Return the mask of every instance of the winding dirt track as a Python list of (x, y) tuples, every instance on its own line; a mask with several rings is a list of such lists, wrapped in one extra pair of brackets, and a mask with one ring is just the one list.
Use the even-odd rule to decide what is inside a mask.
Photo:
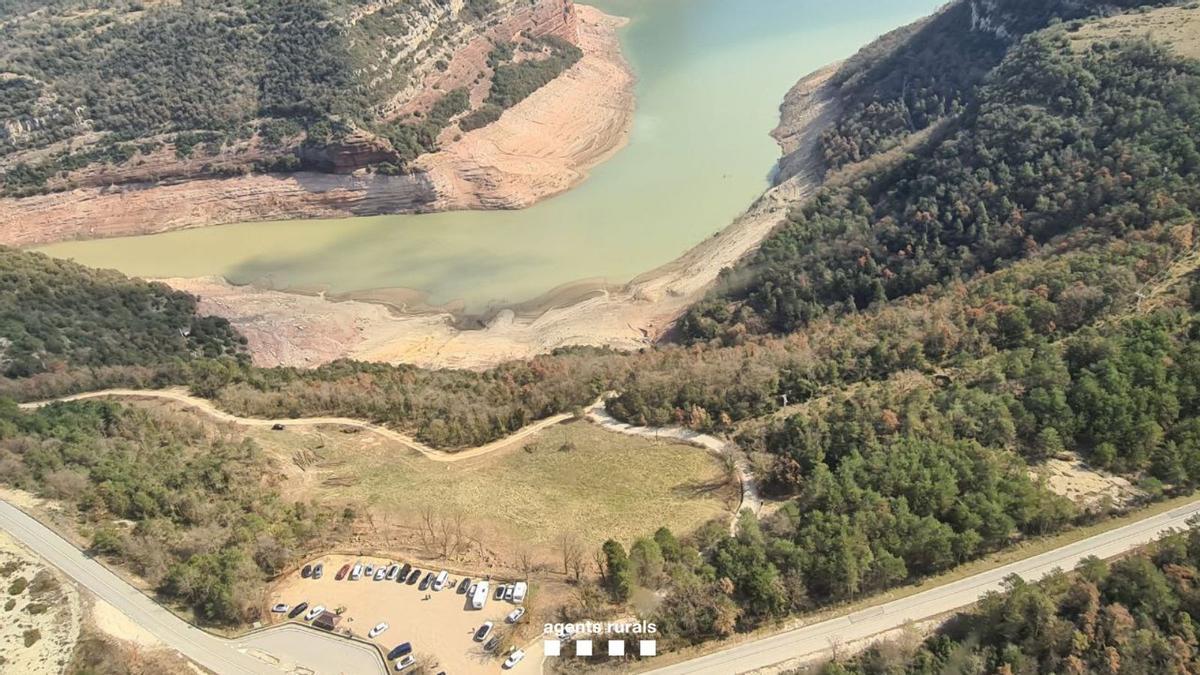
[(251, 427), (269, 427), (279, 424), (286, 426), (296, 425), (315, 426), (333, 425), (358, 428), (400, 443), (424, 455), (434, 461), (447, 463), (461, 461), (485, 455), (512, 446), (546, 428), (573, 418), (571, 413), (565, 413), (546, 418), (529, 425), (505, 437), (481, 446), (452, 452), (432, 448), (406, 435), (377, 424), (351, 418), (337, 417), (317, 417), (268, 419), (240, 417), (218, 409), (212, 402), (189, 394), (184, 390), (176, 388), (159, 390), (113, 389), (84, 393), (52, 400), (20, 404), (20, 408), (33, 409), (60, 402), (113, 397), (169, 400), (181, 403), (220, 421)]

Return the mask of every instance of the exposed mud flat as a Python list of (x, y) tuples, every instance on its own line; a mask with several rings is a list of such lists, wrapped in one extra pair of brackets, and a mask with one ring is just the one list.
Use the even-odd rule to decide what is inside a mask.
[(498, 312), (482, 328), (462, 329), (459, 317), (447, 312), (401, 313), (376, 304), (353, 300), (341, 301), (231, 285), (219, 279), (166, 279), (167, 284), (202, 296), (201, 311), (228, 317), (248, 338), (257, 364), (312, 366), (339, 358), (413, 364), (428, 367), (486, 368), (508, 360), (527, 358), (567, 345), (603, 346), (628, 350), (647, 346), (662, 336), (685, 309), (702, 297), (721, 271), (757, 248), (761, 241), (783, 221), (790, 206), (810, 194), (820, 185), (823, 167), (817, 152), (820, 135), (837, 114), (836, 96), (827, 83), (834, 70), (827, 67), (800, 81), (787, 97), (776, 134), (788, 156), (787, 178), (766, 192), (732, 225), (675, 260), (618, 287), (584, 283), (546, 295), (541, 302)]

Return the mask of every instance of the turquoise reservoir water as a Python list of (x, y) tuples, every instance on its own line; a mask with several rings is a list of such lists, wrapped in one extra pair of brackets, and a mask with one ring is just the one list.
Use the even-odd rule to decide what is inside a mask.
[(57, 244), (41, 250), (92, 266), (115, 268), (133, 275), (153, 277), (221, 275), (235, 283), (259, 282), (279, 288), (324, 289), (334, 293), (400, 288), (420, 290), (433, 305), (459, 301), (469, 310), (529, 300), (570, 281), (597, 278), (619, 283), (670, 260), (727, 225), (765, 189), (779, 150), (768, 134), (778, 121), (778, 107), (788, 89), (802, 76), (830, 62), (849, 55), (881, 33), (932, 12), (941, 2), (932, 0), (605, 0), (592, 3), (608, 12), (634, 19), (621, 35), (625, 53), (638, 77), (636, 118), (629, 145), (574, 190), (522, 211), (471, 212), (237, 224), (147, 236)]

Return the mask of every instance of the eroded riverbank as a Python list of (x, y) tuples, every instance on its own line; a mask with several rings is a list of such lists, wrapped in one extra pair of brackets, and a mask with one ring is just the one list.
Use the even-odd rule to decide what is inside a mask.
[(0, 244), (25, 247), (64, 241), (142, 235), (239, 222), (423, 213), (468, 209), (509, 209), (526, 207), (579, 185), (594, 168), (622, 148), (628, 140), (634, 113), (633, 74), (621, 51), (617, 32), (627, 21), (582, 4), (576, 8), (581, 58), (572, 68), (505, 112), (498, 121), (455, 138), (439, 151), (419, 158), (412, 175), (390, 176), (360, 173), (348, 175), (304, 172), (95, 187), (17, 199), (0, 199)]
[(219, 278), (163, 279), (172, 286), (201, 296), (201, 311), (227, 317), (247, 338), (257, 364), (311, 367), (340, 358), (412, 364), (428, 367), (485, 368), (509, 360), (526, 358), (568, 345), (604, 346), (619, 349), (637, 349), (658, 340), (685, 309), (702, 297), (721, 271), (752, 251), (784, 218), (790, 205), (812, 193), (820, 184), (822, 169), (816, 147), (821, 133), (837, 114), (834, 95), (826, 84), (837, 65), (821, 69), (800, 82), (789, 95), (775, 136), (788, 139), (785, 147), (793, 159), (792, 176), (760, 197), (755, 204), (731, 225), (673, 261), (620, 286), (609, 287), (600, 282), (578, 285), (571, 290), (574, 302), (550, 294), (547, 306), (525, 306), (523, 313), (507, 309), (496, 314), (484, 328), (465, 330), (458, 327), (456, 317), (448, 313), (403, 314), (380, 304), (235, 286)]

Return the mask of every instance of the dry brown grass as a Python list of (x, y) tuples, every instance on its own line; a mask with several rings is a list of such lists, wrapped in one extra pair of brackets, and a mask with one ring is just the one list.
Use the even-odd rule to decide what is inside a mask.
[(1200, 5), (1191, 4), (1184, 6), (1165, 7), (1149, 11), (1120, 15), (1087, 24), (1078, 31), (1066, 33), (1074, 49), (1081, 52), (1096, 43), (1119, 39), (1147, 37), (1154, 41), (1169, 45), (1176, 54), (1191, 58), (1200, 58)]
[(259, 444), (278, 459), (285, 474), (288, 497), (307, 495), (332, 503), (349, 502), (370, 524), (361, 530), (358, 545), (379, 550), (421, 545), (437, 554), (438, 544), (421, 540), (420, 532), (429, 516), (438, 520), (460, 518), (464, 538), (476, 542), (477, 558), (498, 557), (485, 562), (511, 567), (518, 564), (515, 558), (524, 553), (542, 566), (556, 566), (563, 536), (575, 539), (588, 553), (609, 537), (627, 542), (665, 525), (683, 534), (711, 519), (727, 515), (738, 496), (724, 465), (717, 456), (695, 447), (610, 433), (583, 421), (563, 424), (542, 431), (527, 443), (459, 463), (435, 463), (400, 445), (370, 434), (345, 434), (325, 428), (289, 427), (286, 431), (248, 430)]

